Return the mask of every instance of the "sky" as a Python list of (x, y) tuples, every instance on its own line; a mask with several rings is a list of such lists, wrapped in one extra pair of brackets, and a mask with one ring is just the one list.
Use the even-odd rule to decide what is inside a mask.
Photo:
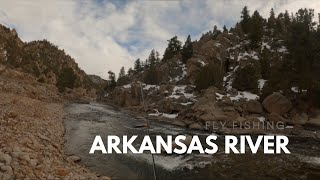
[(198, 39), (204, 33), (212, 29), (216, 24), (220, 29), (225, 25), (229, 28), (235, 25), (240, 19), (240, 12), (244, 6), (248, 6), (251, 13), (257, 10), (265, 17), (269, 17), (270, 8), (274, 8), (276, 14), (286, 11), (295, 12), (300, 8), (313, 8), (317, 14), (320, 9), (320, 0), (175, 0), (168, 1), (162, 0), (85, 0), (8, 0), (0, 0), (0, 23), (8, 27), (16, 29), (20, 38), (26, 42), (37, 40), (46, 39), (58, 46), (75, 59), (78, 64), (86, 73), (99, 75), (104, 78), (108, 77), (108, 71), (111, 70), (117, 74), (123, 65), (126, 70), (133, 66), (134, 61), (138, 58), (145, 60), (152, 49), (157, 49), (162, 55), (167, 45), (167, 40), (177, 35), (180, 40), (184, 42), (189, 33), (193, 40)]

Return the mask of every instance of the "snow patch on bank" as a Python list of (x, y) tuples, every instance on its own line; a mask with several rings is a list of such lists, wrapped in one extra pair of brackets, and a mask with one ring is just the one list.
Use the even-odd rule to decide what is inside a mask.
[(182, 96), (186, 97), (187, 99), (194, 100), (195, 97), (197, 97), (192, 94), (194, 93), (187, 93), (186, 94), (185, 89), (187, 86), (185, 85), (181, 85), (179, 86), (175, 86), (172, 93), (169, 97), (170, 98), (178, 99), (179, 98)]
[(159, 89), (159, 86), (155, 85), (149, 85), (143, 84), (146, 86), (142, 88), (144, 89), (142, 90), (149, 90), (153, 88), (155, 89)]
[(164, 117), (171, 119), (175, 119), (178, 115), (179, 114), (173, 114), (161, 113), (157, 111), (156, 113), (152, 113), (148, 114), (149, 116)]
[(216, 93), (217, 99), (220, 100), (224, 98), (225, 96), (229, 97), (232, 101), (239, 101), (241, 99), (245, 99), (246, 101), (253, 100), (258, 100), (260, 97), (256, 94), (250, 93), (252, 92), (244, 91), (239, 91), (237, 95), (233, 96), (232, 96), (228, 93), (227, 95), (223, 95), (219, 93)]
[(247, 101), (250, 100), (256, 100), (260, 98), (259, 96), (250, 92), (244, 91), (242, 92), (238, 92), (238, 95), (233, 97), (230, 97), (231, 100), (237, 100), (235, 101), (242, 99), (246, 99)]

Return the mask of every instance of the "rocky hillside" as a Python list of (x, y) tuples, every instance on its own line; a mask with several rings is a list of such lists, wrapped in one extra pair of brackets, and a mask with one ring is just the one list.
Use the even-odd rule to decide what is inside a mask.
[[(296, 14), (290, 18), (287, 12), (279, 14), (277, 18), (272, 10), (269, 19), (262, 18), (256, 10), (251, 17), (248, 10), (244, 8), (241, 22), (229, 30), (225, 28), (222, 32), (216, 28), (202, 35), (200, 39), (188, 44), (188, 39), (182, 49), (180, 43), (175, 36), (170, 40), (164, 56), (160, 61), (156, 59), (153, 51), (145, 62), (136, 61), (134, 70), (129, 70), (128, 74), (119, 78), (117, 85), (113, 90), (108, 92), (108, 99), (121, 106), (129, 107), (132, 109), (143, 110), (142, 93), (144, 93), (145, 105), (150, 116), (161, 120), (165, 119), (175, 124), (202, 130), (206, 121), (231, 122), (236, 121), (240, 127), (243, 122), (275, 122), (284, 121), (290, 129), (291, 125), (298, 129), (310, 125), (320, 125), (320, 111), (315, 99), (319, 94), (319, 72), (312, 67), (319, 67), (319, 58), (316, 54), (320, 47), (310, 41), (311, 51), (293, 43), (292, 39), (300, 40), (293, 35), (303, 27), (311, 27), (303, 29), (311, 36), (319, 37), (320, 31), (314, 22), (312, 28), (309, 21), (305, 22), (312, 16), (312, 10), (301, 9)], [(311, 66), (309, 70), (304, 63), (310, 65), (307, 60), (301, 63), (301, 58), (309, 58), (298, 55), (296, 51), (314, 54)], [(191, 55), (187, 57), (184, 49), (188, 46), (192, 48)], [(312, 82), (310, 79), (314, 79), (313, 83), (305, 84), (304, 80)], [(300, 63), (307, 68), (299, 70)], [(297, 77), (297, 73), (302, 75)]]
[(75, 162), (80, 160), (78, 156), (67, 156), (64, 152), (64, 128), (63, 123), (64, 109), (63, 98), (59, 95), (57, 87), (51, 84), (37, 82), (37, 78), (25, 73), (0, 65), (0, 95), (1, 99), (0, 106), (0, 179), (88, 179), (110, 179), (106, 177), (100, 177), (77, 164)]
[(0, 25), (0, 63), (5, 65), (10, 68), (14, 68), (24, 72), (29, 73), (35, 76), (39, 82), (56, 85), (59, 89), (59, 91), (63, 92), (68, 89), (73, 89), (82, 88), (87, 94), (95, 85), (82, 69), (81, 70), (75, 60), (56, 46), (46, 40), (27, 42), (22, 42), (18, 36), (16, 31)]

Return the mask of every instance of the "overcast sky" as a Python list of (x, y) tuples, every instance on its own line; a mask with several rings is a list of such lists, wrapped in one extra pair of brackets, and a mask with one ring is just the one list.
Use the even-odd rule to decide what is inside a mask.
[(286, 10), (293, 12), (300, 8), (314, 8), (317, 14), (320, 9), (320, 0), (209, 0), (147, 1), (115, 0), (111, 1), (97, 0), (91, 1), (85, 0), (0, 0), (0, 23), (11, 28), (15, 28), (23, 41), (28, 41), (46, 39), (57, 45), (64, 50), (74, 58), (81, 68), (90, 74), (96, 74), (106, 78), (108, 69), (118, 74), (120, 67), (125, 66), (126, 70), (133, 65), (134, 60), (138, 58), (145, 59), (152, 49), (157, 49), (162, 55), (167, 44), (167, 40), (177, 34), (180, 40), (185, 41), (187, 35), (191, 34), (193, 40), (199, 38), (201, 34), (211, 29), (216, 25), (221, 28), (225, 24), (228, 28), (234, 25), (240, 18), (240, 13), (243, 7), (247, 5), (251, 13), (257, 9), (264, 17), (268, 17), (271, 8), (274, 8), (276, 13), (282, 12)]

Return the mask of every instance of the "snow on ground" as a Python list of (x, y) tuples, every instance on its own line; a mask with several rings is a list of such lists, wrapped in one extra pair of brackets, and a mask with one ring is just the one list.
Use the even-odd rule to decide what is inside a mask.
[(265, 85), (265, 84), (267, 81), (268, 80), (260, 79), (258, 81), (258, 87), (261, 91)]
[(175, 86), (172, 93), (169, 97), (171, 98), (175, 98), (176, 99), (180, 98), (180, 96), (183, 96), (187, 98), (188, 99), (194, 100), (193, 99), (196, 97), (192, 94), (194, 93), (187, 93), (186, 94), (185, 89), (187, 86), (185, 85), (177, 85), (179, 86)]
[[(295, 93), (299, 93), (299, 87), (291, 87), (291, 91)], [(307, 90), (302, 90), (303, 93), (307, 92)]]
[(261, 51), (265, 50), (263, 49), (265, 48), (269, 50), (271, 49), (271, 46), (267, 43), (266, 42), (262, 42), (262, 46)]
[(198, 62), (200, 62), (202, 67), (203, 67), (207, 64), (206, 63), (199, 59)]
[(241, 92), (239, 91), (237, 96), (233, 96), (233, 97), (229, 95), (231, 100), (236, 101), (241, 99), (252, 100), (256, 100), (260, 98), (259, 96), (250, 92), (245, 91)]
[(180, 61), (179, 65), (182, 70), (182, 74), (181, 74), (176, 77), (172, 78), (170, 76), (170, 82), (177, 82), (181, 80), (185, 77), (186, 77), (187, 73), (187, 69), (185, 64), (183, 64), (180, 60), (179, 63)]
[(277, 48), (277, 52), (283, 53), (287, 53), (288, 51), (286, 47), (284, 46), (280, 47), (278, 50)]
[(243, 59), (247, 59), (247, 57), (254, 58), (252, 59), (259, 60), (258, 54), (255, 52), (253, 51), (249, 53), (247, 52), (241, 53), (240, 52), (237, 60), (238, 62)]
[(216, 93), (217, 99), (219, 100), (223, 99), (223, 97), (227, 96), (228, 98), (229, 96), (232, 101), (237, 101), (241, 99), (246, 99), (247, 101), (250, 100), (258, 100), (260, 97), (257, 95), (250, 92), (244, 91), (239, 91), (237, 95), (236, 96), (232, 96), (228, 93), (227, 95), (219, 94), (221, 93)]
[(261, 116), (261, 117), (256, 118), (261, 122), (264, 122), (266, 118)]
[(300, 92), (299, 91), (298, 87), (292, 87), (291, 90), (292, 92), (296, 93)]
[(155, 113), (153, 113), (147, 114), (150, 116), (159, 116), (163, 113), (161, 113), (156, 109), (154, 109)]
[(214, 44), (215, 46), (220, 47), (221, 45), (222, 44), (218, 42)]
[(151, 113), (147, 115), (151, 116), (160, 116), (162, 114), (160, 113)]
[(177, 114), (171, 114), (163, 113), (162, 116), (167, 118), (174, 119), (179, 115)]
[(131, 84), (126, 84), (128, 85), (123, 85), (123, 89), (124, 88), (126, 89), (131, 88)]
[(193, 104), (195, 102), (189, 102), (185, 103), (180, 103), (180, 104), (185, 106)]
[(171, 119), (175, 119), (178, 115), (179, 114), (174, 114), (160, 113), (158, 110), (154, 109), (156, 112), (154, 113), (147, 114), (150, 116), (158, 116), (156, 117), (160, 116), (165, 117)]
[[(226, 88), (228, 90), (232, 89), (232, 84), (233, 78), (229, 78), (231, 77), (233, 73), (227, 73), (229, 74), (224, 77), (223, 78), (223, 84)], [(237, 68), (240, 66), (237, 66), (234, 70), (234, 71), (238, 69)]]
[(223, 98), (225, 96), (219, 93), (216, 93), (217, 99), (219, 100)]
[(143, 84), (146, 86), (142, 89), (144, 90), (148, 90), (152, 88), (157, 89), (159, 89), (159, 86), (155, 85), (149, 85)]

